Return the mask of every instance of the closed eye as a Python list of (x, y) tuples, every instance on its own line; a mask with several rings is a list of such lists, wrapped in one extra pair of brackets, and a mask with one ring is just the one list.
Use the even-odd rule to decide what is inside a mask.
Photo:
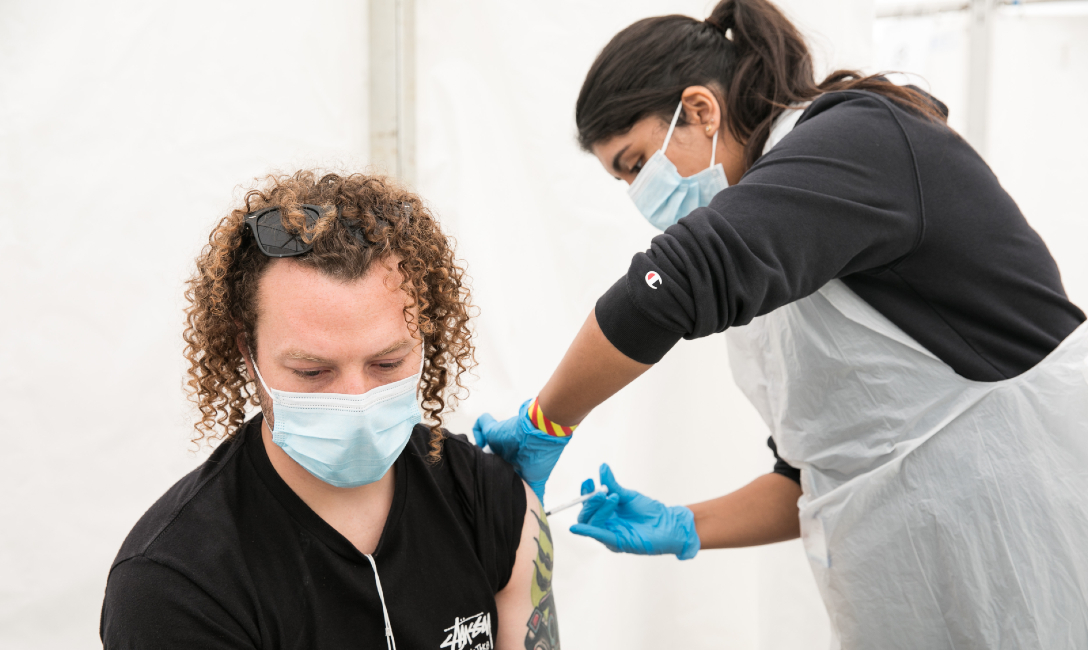
[(322, 370), (318, 369), (314, 370), (304, 370), (292, 369), (292, 372), (299, 377), (308, 378), (312, 379), (317, 377), (321, 374)]

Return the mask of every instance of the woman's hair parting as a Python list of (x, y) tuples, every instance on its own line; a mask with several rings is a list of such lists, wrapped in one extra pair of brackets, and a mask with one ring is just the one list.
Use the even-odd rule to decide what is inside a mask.
[[(410, 303), (403, 311), (408, 325), (424, 339), (424, 365), (421, 382), (422, 403), (432, 434), (430, 459), (438, 461), (443, 437), (441, 416), (448, 402), (464, 395), (461, 375), (475, 364), (469, 321), (471, 308), (465, 273), (447, 237), (419, 197), (385, 177), (357, 174), (343, 175), (301, 171), (291, 175), (271, 175), (245, 195), (244, 203), (218, 222), (198, 259), (184, 295), (187, 299), (184, 355), (189, 363), (187, 389), (199, 412), (193, 442), (233, 436), (243, 423), (247, 404), (257, 406), (256, 386), (247, 374), (237, 340), (243, 333), (256, 350), (257, 291), (260, 278), (273, 259), (261, 253), (245, 222), (246, 214), (268, 207), (279, 207), (285, 226), (313, 245), (311, 252), (290, 259), (343, 282), (362, 278), (375, 264), (395, 259)], [(308, 223), (301, 204), (317, 204), (326, 212), (316, 223)]]
[[(734, 137), (745, 146), (745, 166), (751, 166), (760, 155), (775, 118), (793, 103), (810, 101), (824, 92), (853, 89), (875, 92), (932, 119), (943, 122), (946, 116), (931, 99), (917, 90), (892, 83), (880, 75), (864, 76), (857, 71), (838, 70), (817, 85), (814, 76), (812, 58), (800, 32), (775, 5), (767, 0), (721, 0), (704, 22), (679, 14), (642, 19), (618, 33), (600, 53), (587, 74), (576, 103), (576, 121), (580, 146), (589, 151), (597, 144), (625, 132), (647, 115), (670, 121), (685, 88), (700, 85), (710, 88), (722, 103), (725, 123)], [(686, 124), (682, 115), (678, 124)]]

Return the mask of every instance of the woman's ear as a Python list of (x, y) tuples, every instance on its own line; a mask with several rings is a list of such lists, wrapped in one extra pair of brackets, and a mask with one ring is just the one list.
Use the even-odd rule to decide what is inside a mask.
[(690, 86), (684, 90), (682, 97), (684, 117), (688, 123), (699, 127), (705, 131), (708, 137), (713, 135), (720, 128), (722, 115), (718, 99), (710, 89), (704, 86)]

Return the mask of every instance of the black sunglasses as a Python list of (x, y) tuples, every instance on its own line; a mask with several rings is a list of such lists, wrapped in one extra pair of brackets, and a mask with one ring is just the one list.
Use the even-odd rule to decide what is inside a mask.
[[(270, 257), (289, 257), (302, 255), (310, 251), (313, 245), (304, 241), (300, 233), (291, 233), (285, 229), (279, 208), (269, 207), (248, 214), (245, 219), (262, 253)], [(306, 229), (310, 231), (324, 212), (320, 206), (304, 203), (301, 207), (306, 217)]]
[[(296, 234), (286, 231), (279, 208), (269, 207), (247, 214), (245, 220), (249, 226), (261, 252), (270, 257), (287, 257), (300, 256), (312, 250), (313, 244), (304, 242), (300, 233)], [(366, 247), (373, 245), (367, 239), (364, 231), (358, 223), (341, 218), (340, 221), (361, 246)], [(302, 204), (301, 207), (306, 217), (306, 229), (310, 231), (324, 212), (320, 205)], [(392, 226), (390, 222), (382, 216), (376, 216), (379, 226)], [(411, 207), (404, 203), (403, 208), (406, 216), (410, 218)]]

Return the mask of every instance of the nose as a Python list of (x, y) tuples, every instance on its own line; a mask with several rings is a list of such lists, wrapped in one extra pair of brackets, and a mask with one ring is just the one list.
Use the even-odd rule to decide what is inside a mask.
[(365, 393), (381, 384), (379, 380), (370, 376), (361, 368), (353, 368), (344, 372), (334, 386), (330, 387), (333, 392), (350, 395), (357, 395)]

